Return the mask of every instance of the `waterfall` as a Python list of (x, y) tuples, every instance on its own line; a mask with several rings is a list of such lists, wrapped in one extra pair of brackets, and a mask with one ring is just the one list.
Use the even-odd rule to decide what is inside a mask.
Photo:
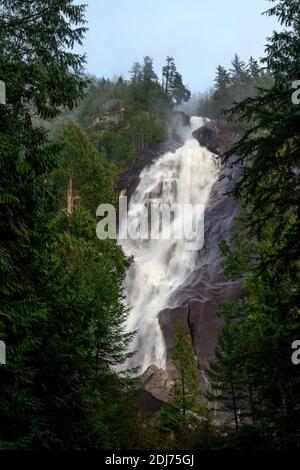
[[(182, 239), (177, 240), (173, 238), (169, 240), (159, 240), (155, 239), (145, 240), (119, 240), (126, 254), (134, 257), (134, 261), (128, 271), (124, 286), (124, 290), (127, 304), (131, 307), (127, 325), (127, 331), (137, 331), (131, 346), (132, 351), (136, 351), (135, 355), (129, 360), (128, 367), (140, 367), (139, 373), (143, 373), (152, 363), (159, 368), (165, 368), (166, 355), (163, 336), (159, 326), (158, 317), (159, 312), (170, 306), (170, 298), (188, 276), (197, 266), (197, 251), (189, 249), (188, 245), (189, 241)], [(205, 148), (200, 147), (198, 141), (192, 137), (192, 132), (203, 125), (203, 120), (198, 117), (192, 117), (190, 128), (179, 129), (184, 139), (184, 145), (173, 152), (168, 152), (160, 157), (141, 172), (139, 184), (131, 198), (127, 213), (131, 216), (131, 223), (135, 223), (135, 212), (134, 205), (139, 204), (146, 205), (150, 202), (158, 202), (168, 204), (201, 204), (203, 208), (202, 219), (204, 215), (204, 207), (208, 204), (210, 192), (213, 184), (216, 180), (218, 171), (214, 155)], [(184, 223), (184, 219), (175, 220), (171, 223), (176, 224)]]

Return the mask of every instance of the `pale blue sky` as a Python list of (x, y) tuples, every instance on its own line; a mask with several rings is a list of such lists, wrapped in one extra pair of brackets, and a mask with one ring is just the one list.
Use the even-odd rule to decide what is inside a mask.
[(153, 57), (156, 71), (159, 75), (166, 55), (174, 56), (179, 70), (182, 74), (185, 82), (193, 92), (203, 91), (212, 85), (215, 68), (219, 64), (229, 67), (231, 59), (236, 51), (243, 59), (247, 59), (252, 55), (258, 58), (264, 55), (266, 39), (278, 25), (276, 19), (260, 15), (272, 4), (266, 0), (84, 0), (88, 4), (87, 17), (89, 30), (83, 48), (88, 57), (87, 71), (98, 76), (112, 77), (121, 74), (126, 78), (133, 62), (141, 60), (146, 55)]

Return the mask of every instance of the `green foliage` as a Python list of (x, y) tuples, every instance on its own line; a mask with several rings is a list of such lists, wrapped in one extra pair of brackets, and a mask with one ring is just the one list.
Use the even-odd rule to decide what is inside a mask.
[[(195, 443), (205, 445), (205, 431), (212, 426), (210, 413), (206, 405), (201, 389), (198, 369), (195, 354), (190, 335), (182, 325), (178, 322), (174, 351), (172, 358), (176, 371), (173, 379), (168, 403), (164, 405), (160, 411), (159, 416), (158, 424), (160, 431), (167, 436), (165, 444), (174, 449), (181, 449), (192, 448)], [(206, 438), (209, 439), (212, 433)]]
[[(243, 398), (242, 389), (242, 378), (239, 374), (239, 370), (236, 366), (239, 360), (237, 353), (236, 338), (235, 330), (231, 322), (227, 321), (220, 336), (218, 345), (215, 352), (215, 358), (211, 363), (207, 375), (211, 382), (211, 389), (208, 395), (209, 400), (216, 406), (219, 412), (232, 413), (234, 418), (234, 422), (237, 430), (239, 427), (239, 418), (241, 411)], [(230, 415), (230, 420), (233, 418)]]
[(84, 17), (85, 5), (75, 5), (72, 0), (60, 0), (56, 2), (49, 0), (17, 0), (3, 0), (0, 7), (1, 11), (0, 44), (0, 75), (9, 85), (7, 89), (7, 98), (10, 105), (16, 108), (27, 106), (33, 107), (35, 113), (44, 118), (57, 116), (61, 104), (72, 108), (82, 94), (85, 84), (82, 75), (84, 60), (83, 56), (68, 51), (75, 44), (81, 44), (86, 30)]
[[(149, 62), (145, 67), (139, 66), (141, 71), (140, 76), (137, 72), (137, 77), (132, 76), (130, 83), (120, 79), (115, 82), (103, 79), (101, 80), (91, 79), (84, 97), (81, 101), (79, 107), (70, 113), (65, 111), (63, 119), (59, 118), (52, 126), (52, 133), (56, 138), (60, 133), (61, 125), (67, 125), (71, 122), (76, 122), (86, 133), (88, 138), (100, 152), (105, 161), (114, 162), (119, 166), (125, 166), (140, 153), (164, 139), (166, 117), (169, 110), (169, 104), (160, 86), (152, 76), (149, 69)], [(148, 75), (143, 74), (146, 67)]]
[(220, 65), (217, 68), (214, 88), (209, 92), (207, 96), (200, 99), (198, 107), (198, 114), (204, 116), (211, 118), (216, 118), (223, 114), (227, 110), (231, 108), (234, 104), (242, 101), (246, 98), (256, 96), (261, 88), (270, 88), (272, 84), (272, 77), (267, 68), (263, 68), (253, 57), (250, 57), (248, 64), (241, 60), (237, 53), (232, 61), (232, 68), (228, 71)]
[(247, 404), (245, 414), (240, 416), (240, 432), (234, 437), (230, 437), (231, 445), (247, 447), (254, 434), (256, 448), (292, 449), (300, 446), (299, 431), (299, 372), (292, 362), (292, 344), (300, 335), (299, 284), (300, 275), (299, 266), (299, 158), (300, 152), (299, 129), (299, 107), (292, 103), (292, 82), (299, 77), (299, 57), (300, 9), (299, 2), (280, 0), (267, 14), (277, 16), (281, 24), (288, 28), (279, 33), (275, 32), (267, 44), (267, 56), (264, 60), (273, 77), (274, 83), (270, 89), (261, 90), (256, 97), (250, 97), (235, 106), (230, 114), (235, 120), (244, 121), (250, 125), (243, 138), (225, 157), (226, 162), (232, 154), (239, 155), (238, 164), (242, 166), (241, 178), (234, 190), (235, 197), (239, 198), (245, 209), (240, 233), (231, 248), (223, 244), (223, 252), (227, 252), (226, 273), (231, 278), (242, 278), (242, 294), (236, 301), (225, 304), (220, 312), (227, 321), (233, 320), (234, 330), (234, 355), (226, 347), (229, 337), (224, 344), (226, 329), (223, 333), (213, 369), (217, 372), (214, 387), (220, 386), (221, 392), (224, 381), (220, 375), (225, 363), (229, 363), (243, 393), (242, 404)]
[[(68, 52), (68, 47), (82, 40), (84, 7), (67, 0), (55, 2), (18, 0), (1, 2), (1, 26), (0, 75), (7, 87), (7, 105), (1, 105), (0, 122), (0, 292), (0, 336), (7, 346), (7, 364), (0, 367), (0, 449), (74, 449), (127, 447), (138, 412), (126, 413), (129, 406), (134, 410), (135, 388), (125, 374), (121, 377), (114, 371), (122, 366), (127, 357), (126, 350), (132, 335), (122, 332), (127, 313), (122, 300), (122, 285), (128, 261), (114, 240), (101, 241), (96, 238), (95, 207), (102, 202), (114, 202), (112, 166), (106, 167), (103, 159), (81, 130), (73, 124), (65, 127), (58, 142), (50, 143), (44, 128), (32, 125), (32, 112), (41, 118), (56, 116), (64, 106), (72, 107), (81, 96), (84, 84), (81, 73), (82, 57)], [(66, 187), (71, 177), (78, 200), (67, 215)]]
[(173, 362), (176, 369), (177, 373), (172, 385), (170, 398), (170, 402), (177, 411), (184, 416), (189, 412), (196, 412), (199, 407), (200, 390), (199, 373), (195, 359), (195, 353), (190, 336), (186, 330), (180, 325), (178, 325), (175, 341), (175, 348), (172, 357)]
[(163, 68), (163, 86), (165, 94), (173, 105), (179, 105), (185, 102), (188, 102), (191, 97), (190, 91), (185, 87), (183, 83), (181, 74), (177, 70), (174, 59), (173, 57), (167, 57), (166, 64)]
[(67, 186), (70, 179), (72, 180), (72, 188), (74, 201), (90, 211), (94, 216), (99, 203), (106, 203), (116, 204), (117, 200), (113, 185), (113, 179), (115, 171), (113, 166), (108, 164), (94, 146), (88, 139), (84, 131), (79, 128), (75, 123), (71, 123), (63, 127), (62, 131), (59, 137), (59, 141), (63, 149), (62, 157), (63, 161), (59, 169), (52, 174), (53, 184), (58, 186), (62, 191), (62, 207), (67, 207)]
[[(173, 57), (166, 59), (172, 72), (168, 73), (167, 84), (160, 84), (153, 66), (153, 60), (148, 56), (145, 56), (142, 64), (135, 62), (130, 72), (130, 80), (125, 80), (120, 77), (114, 81), (106, 79), (98, 79), (91, 77), (85, 94), (76, 109), (70, 112), (65, 109), (63, 118), (59, 118), (55, 123), (51, 125), (53, 135), (57, 137), (63, 124), (75, 122), (87, 133), (88, 138), (100, 152), (106, 161), (113, 162), (119, 167), (123, 168), (128, 166), (140, 154), (167, 138), (167, 127), (169, 114), (174, 106), (190, 99), (190, 93), (182, 82), (182, 78), (176, 68)], [(164, 66), (163, 76), (167, 73)], [(172, 60), (172, 64), (168, 63), (168, 59)]]

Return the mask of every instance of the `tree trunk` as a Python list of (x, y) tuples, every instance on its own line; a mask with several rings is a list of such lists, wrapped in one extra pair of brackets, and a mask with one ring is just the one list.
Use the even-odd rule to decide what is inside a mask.
[(185, 396), (185, 383), (184, 376), (184, 372), (182, 369), (181, 373), (182, 385), (182, 402), (183, 414), (185, 417), (186, 413), (186, 409)]
[(67, 231), (70, 231), (71, 225), (71, 217), (73, 213), (74, 204), (73, 191), (73, 181), (72, 176), (70, 176), (68, 177), (67, 186), (67, 210), (68, 220), (67, 227)]
[(73, 181), (71, 176), (69, 176), (67, 184), (67, 211), (68, 215), (72, 215), (73, 211), (73, 201), (74, 203), (73, 194)]
[(237, 410), (237, 406), (235, 392), (233, 380), (232, 374), (231, 376), (230, 383), (232, 395), (233, 407), (234, 415), (236, 430), (240, 429), (239, 428), (238, 417)]

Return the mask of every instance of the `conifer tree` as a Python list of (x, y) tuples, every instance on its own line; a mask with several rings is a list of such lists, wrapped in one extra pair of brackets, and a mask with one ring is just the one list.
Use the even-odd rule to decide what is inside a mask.
[(248, 73), (251, 79), (258, 80), (259, 77), (261, 72), (261, 69), (257, 60), (251, 56), (249, 60), (247, 68), (248, 68)]
[(178, 438), (178, 434), (185, 426), (187, 421), (194, 419), (195, 415), (199, 414), (202, 410), (200, 403), (201, 396), (199, 374), (195, 358), (195, 354), (191, 339), (185, 328), (178, 322), (174, 351), (172, 357), (173, 363), (176, 369), (175, 376), (173, 380), (168, 403), (163, 408), (161, 412), (163, 428), (165, 430), (176, 432)]
[(189, 411), (196, 411), (198, 408), (200, 397), (200, 388), (199, 373), (195, 357), (195, 353), (190, 336), (186, 330), (182, 326), (178, 325), (178, 327), (175, 342), (175, 347), (172, 359), (177, 371), (176, 377), (173, 382), (171, 393), (171, 403), (182, 415), (186, 416)]
[(243, 398), (242, 391), (242, 379), (238, 365), (240, 360), (238, 347), (237, 346), (236, 333), (233, 326), (230, 321), (226, 321), (225, 325), (220, 335), (218, 345), (215, 351), (215, 358), (210, 364), (209, 370), (206, 372), (211, 383), (211, 389), (207, 396), (212, 403), (217, 403), (217, 412), (232, 413), (236, 429), (239, 429), (240, 416)]
[(142, 71), (142, 66), (139, 62), (135, 62), (132, 67), (130, 71), (131, 79), (132, 83), (136, 84), (140, 82), (142, 79), (143, 72)]
[(231, 84), (231, 78), (229, 73), (223, 66), (218, 66), (216, 72), (215, 85), (216, 89), (214, 95), (214, 100), (217, 105), (217, 109), (222, 110), (229, 106), (231, 102), (231, 97), (230, 93), (229, 88)]
[(153, 58), (152, 60), (149, 56), (145, 56), (147, 57), (144, 57), (144, 61), (142, 69), (142, 78), (144, 86), (146, 90), (149, 90), (155, 86), (158, 82), (158, 78), (154, 70), (153, 65)]
[(161, 431), (169, 436), (168, 446), (172, 446), (172, 435), (174, 439), (173, 448), (180, 449), (193, 448), (194, 445), (201, 446), (205, 446), (211, 439), (214, 440), (215, 432), (211, 413), (208, 407), (207, 402), (201, 387), (200, 378), (195, 352), (190, 334), (178, 321), (174, 351), (172, 357), (173, 363), (176, 368), (173, 379), (168, 402), (161, 408), (159, 423)]
[(290, 350), (294, 339), (298, 337), (300, 329), (299, 316), (299, 225), (299, 177), (298, 173), (300, 148), (299, 133), (299, 107), (292, 101), (293, 81), (299, 79), (300, 6), (298, 1), (279, 0), (266, 14), (275, 15), (285, 29), (274, 33), (267, 44), (267, 56), (263, 61), (269, 69), (274, 81), (270, 89), (261, 90), (257, 97), (246, 99), (234, 108), (230, 114), (234, 119), (254, 123), (241, 140), (226, 156), (226, 161), (232, 153), (239, 155), (239, 163), (242, 167), (242, 174), (234, 192), (247, 210), (246, 237), (257, 241), (257, 252), (250, 268), (242, 298), (234, 307), (244, 319), (243, 323), (249, 336), (251, 331), (253, 341), (247, 358), (256, 389), (256, 421), (263, 425), (270, 444), (282, 448), (299, 447), (299, 437), (296, 430), (300, 422), (297, 401), (299, 377), (292, 366)]
[[(118, 404), (125, 403), (129, 386), (126, 380), (118, 377), (112, 368), (123, 363), (130, 335), (123, 335), (123, 325), (127, 314), (122, 301), (122, 283), (128, 263), (119, 247), (112, 240), (100, 242), (96, 237), (94, 206), (103, 201), (94, 201), (95, 192), (86, 189), (85, 183), (89, 178), (103, 190), (99, 197), (106, 197), (107, 186), (105, 173), (99, 156), (79, 130), (71, 126), (66, 132), (64, 142), (53, 143), (48, 140), (46, 130), (33, 124), (32, 113), (42, 118), (58, 116), (63, 106), (73, 107), (82, 94), (85, 82), (82, 75), (83, 57), (69, 51), (69, 47), (81, 42), (84, 32), (84, 6), (75, 4), (72, 0), (47, 1), (5, 0), (1, 4), (0, 33), (0, 75), (7, 85), (7, 105), (0, 105), (0, 232), (0, 337), (5, 341), (7, 349), (7, 364), (0, 369), (0, 449), (33, 449), (46, 448), (71, 449), (121, 446), (123, 427), (117, 427)], [(55, 174), (61, 171), (62, 176), (72, 174), (81, 202), (71, 209), (72, 225), (66, 230), (66, 212), (59, 210), (59, 198), (54, 188)], [(90, 173), (94, 164), (95, 174)], [(64, 198), (63, 210), (67, 206)]]
[(175, 63), (174, 58), (168, 56), (166, 60), (166, 64), (163, 68), (162, 75), (163, 73), (163, 86), (165, 95), (168, 97), (173, 105), (179, 105), (184, 102), (188, 102), (191, 96), (190, 92), (183, 83), (182, 76), (177, 70)]

